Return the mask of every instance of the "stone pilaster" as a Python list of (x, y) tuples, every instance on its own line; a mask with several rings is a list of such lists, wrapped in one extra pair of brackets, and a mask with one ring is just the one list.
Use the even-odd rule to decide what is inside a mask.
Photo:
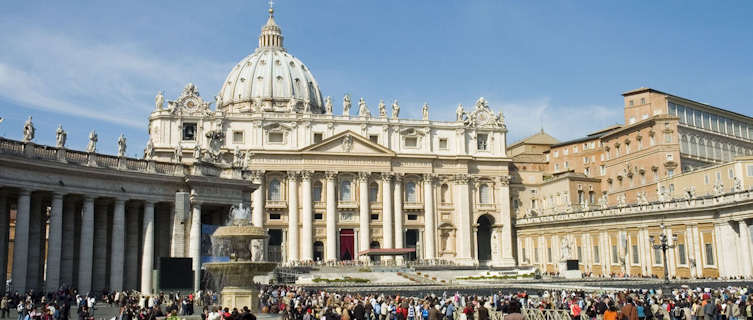
[(432, 260), (436, 258), (435, 244), (436, 240), (435, 232), (436, 228), (434, 205), (434, 178), (430, 173), (423, 176), (424, 204), (424, 223), (425, 221), (423, 238), (424, 250), (424, 259), (428, 260)]
[(185, 232), (186, 222), (190, 214), (190, 194), (187, 192), (176, 192), (175, 197), (174, 209), (172, 217), (172, 229), (170, 245), (170, 257), (186, 257)]
[(28, 256), (29, 244), (29, 228), (30, 223), (29, 216), (31, 200), (31, 191), (22, 189), (19, 192), (17, 203), (17, 209), (15, 229), (13, 267), (12, 277), (14, 289), (19, 292), (24, 292), (27, 288)]
[(46, 277), (45, 288), (47, 292), (53, 292), (61, 287), (61, 258), (63, 243), (62, 244), (63, 221), (63, 195), (56, 192), (52, 194), (52, 200), (49, 221), (49, 231), (47, 257)]
[(201, 261), (201, 204), (194, 202), (192, 206), (191, 226), (190, 233), (190, 256), (192, 259), (192, 268), (194, 272), (193, 288), (195, 293), (200, 289)]
[(739, 238), (740, 246), (739, 263), (742, 268), (742, 275), (748, 278), (753, 276), (753, 259), (751, 256), (751, 241), (749, 225), (745, 219), (738, 221), (739, 231)]
[(141, 293), (147, 295), (152, 293), (152, 274), (154, 254), (154, 203), (150, 201), (145, 201), (144, 206), (143, 229), (143, 244), (141, 270), (141, 284), (140, 289)]
[(337, 241), (336, 237), (337, 233), (336, 227), (337, 221), (337, 202), (336, 189), (335, 185), (337, 180), (337, 172), (327, 172), (326, 175), (327, 210), (326, 215), (326, 244), (325, 261), (333, 261), (337, 260)]
[(498, 223), (502, 224), (501, 232), (501, 236), (498, 242), (501, 241), (501, 247), (501, 266), (508, 267), (515, 267), (517, 264), (513, 255), (513, 231), (512, 227), (513, 219), (513, 215), (511, 211), (509, 183), (511, 179), (509, 176), (503, 176), (499, 178), (500, 185), (498, 202), (500, 205), (500, 212), (499, 216), (502, 220)]
[(455, 210), (458, 231), (457, 244), (458, 244), (456, 257), (459, 263), (468, 264), (472, 263), (473, 257), (472, 252), (473, 236), (471, 228), (475, 223), (471, 218), (470, 205), (470, 196), (469, 187), (470, 177), (467, 175), (459, 175), (455, 177), (455, 192), (457, 199)]
[(110, 280), (108, 288), (111, 290), (123, 290), (124, 286), (125, 248), (125, 199), (114, 199), (114, 206), (112, 224), (110, 266)]
[[(356, 240), (358, 240), (359, 247), (365, 250), (369, 248), (370, 230), (369, 200), (368, 189), (369, 172), (360, 172), (358, 180), (359, 186), (359, 221), (360, 237)], [(358, 258), (363, 261), (368, 261), (368, 256), (362, 256)], [(357, 256), (358, 252), (355, 253)]]
[(253, 201), (252, 222), (253, 226), (259, 227), (263, 227), (264, 220), (265, 204), (266, 193), (265, 178), (265, 172), (261, 170), (255, 171), (252, 175), (252, 183), (258, 184), (258, 188), (253, 192)]
[(81, 294), (87, 294), (92, 291), (93, 269), (94, 237), (94, 199), (90, 196), (84, 195), (81, 223), (79, 259), (78, 282), (77, 288)]
[(288, 183), (288, 220), (287, 241), (288, 261), (299, 261), (299, 237), (298, 192), (298, 173), (294, 171), (289, 172), (287, 177)]
[(303, 209), (302, 216), (301, 258), (302, 261), (313, 261), (313, 212), (312, 193), (311, 178), (312, 172), (308, 171), (301, 171), (302, 189), (302, 205)]

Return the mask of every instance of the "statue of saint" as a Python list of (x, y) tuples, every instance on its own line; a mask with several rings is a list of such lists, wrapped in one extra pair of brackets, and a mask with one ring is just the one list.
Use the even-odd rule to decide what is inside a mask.
[(392, 119), (398, 119), (400, 110), (400, 107), (396, 98), (393, 102), (392, 107)]
[(35, 136), (35, 128), (32, 122), (32, 118), (30, 115), (24, 125), (23, 132), (23, 142), (29, 142), (33, 140)]
[(566, 260), (570, 258), (570, 248), (571, 250), (570, 244), (567, 238), (563, 238), (561, 244), (561, 260)]
[(126, 153), (126, 139), (122, 133), (117, 141), (118, 147), (118, 156), (120, 157), (124, 157)]
[(181, 144), (178, 144), (174, 152), (174, 159), (176, 163), (182, 163), (183, 149)]
[(164, 98), (163, 91), (159, 91), (157, 95), (155, 97), (155, 110), (162, 110), (164, 103)]
[(243, 158), (243, 154), (242, 154), (238, 145), (236, 145), (233, 152), (233, 165), (236, 166), (241, 166), (242, 164)]
[(223, 101), (221, 96), (220, 95), (216, 95), (218, 96), (215, 96), (216, 104), (216, 110), (220, 110), (219, 109), (222, 105)]
[(154, 145), (152, 140), (151, 137), (148, 141), (148, 142), (144, 151), (144, 158), (148, 160), (150, 160), (153, 158), (154, 154)]
[(194, 148), (194, 157), (195, 161), (200, 161), (202, 156), (202, 151), (201, 146), (197, 145)]
[(343, 99), (343, 115), (349, 116), (350, 114), (351, 103), (351, 99), (349, 94), (346, 94)]
[(422, 119), (425, 120), (429, 120), (429, 107), (428, 103), (424, 103), (423, 107), (422, 108)]
[(499, 111), (498, 115), (496, 117), (496, 121), (497, 125), (502, 126), (504, 126), (504, 122), (505, 122), (503, 113), (501, 112), (503, 111)]
[(292, 98), (288, 100), (287, 110), (285, 111), (290, 112), (297, 112), (297, 101), (293, 98)]
[(89, 141), (87, 147), (87, 152), (92, 153), (96, 152), (96, 145), (98, 141), (98, 136), (94, 130), (92, 130), (89, 135)]
[(464, 119), (465, 114), (462, 103), (461, 105), (460, 103), (456, 109), (456, 121), (463, 121)]
[(369, 111), (363, 98), (360, 98), (359, 103), (359, 116), (362, 117), (369, 117), (371, 116), (370, 111)]
[(304, 102), (304, 113), (310, 113), (311, 111), (311, 106), (310, 99), (305, 99)]
[(386, 109), (384, 102), (384, 100), (380, 100), (379, 105), (378, 103), (378, 108), (380, 116), (380, 118), (386, 118), (387, 114)]
[(325, 110), (326, 114), (332, 114), (333, 112), (333, 108), (332, 101), (330, 96), (327, 96), (325, 100)]
[(56, 147), (59, 148), (64, 148), (67, 138), (67, 133), (63, 130), (62, 125), (59, 124), (59, 125), (56, 131)]

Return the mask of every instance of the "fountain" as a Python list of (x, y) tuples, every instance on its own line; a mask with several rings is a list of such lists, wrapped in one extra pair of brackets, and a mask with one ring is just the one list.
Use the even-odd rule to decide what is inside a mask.
[(255, 289), (253, 280), (254, 276), (270, 272), (276, 267), (276, 263), (262, 261), (263, 241), (267, 236), (263, 228), (252, 226), (250, 222), (250, 209), (241, 204), (231, 209), (228, 223), (216, 229), (212, 236), (213, 247), (217, 247), (222, 251), (229, 253), (230, 261), (224, 262), (210, 262), (204, 264), (205, 269), (216, 279), (220, 279), (222, 284), (221, 295), (221, 305), (231, 308), (236, 307), (240, 309), (245, 306), (249, 307), (252, 311), (257, 311), (259, 305), (258, 296), (259, 291)]

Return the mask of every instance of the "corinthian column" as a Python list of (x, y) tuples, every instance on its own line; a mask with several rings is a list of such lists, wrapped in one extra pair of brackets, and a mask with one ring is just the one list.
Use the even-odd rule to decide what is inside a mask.
[(435, 259), (435, 227), (436, 229), (434, 218), (435, 215), (434, 210), (434, 182), (433, 184), (434, 177), (430, 174), (426, 174), (423, 179), (424, 199), (424, 218), (425, 222), (424, 231), (424, 259), (429, 260)]
[(288, 180), (288, 230), (287, 234), (288, 238), (287, 240), (288, 244), (288, 261), (295, 261), (299, 260), (299, 245), (298, 198), (298, 172), (290, 171), (287, 176)]
[(143, 229), (143, 245), (141, 271), (141, 293), (145, 295), (150, 295), (152, 292), (152, 273), (154, 254), (154, 203), (150, 201), (145, 201), (144, 206)]
[(500, 213), (502, 227), (500, 239), (496, 241), (502, 241), (500, 248), (503, 251), (501, 252), (502, 266), (511, 267), (516, 265), (516, 261), (512, 254), (513, 253), (512, 244), (513, 240), (512, 233), (512, 220), (513, 220), (510, 203), (510, 193), (509, 188), (510, 176), (502, 176), (499, 180), (501, 186), (499, 195)]
[[(382, 190), (383, 200), (382, 208), (383, 218), (383, 248), (393, 248), (393, 223), (392, 208), (393, 205), (392, 200), (392, 173), (382, 173), (381, 176), (383, 184)], [(385, 256), (386, 260), (391, 260), (391, 257)]]
[[(404, 248), (404, 233), (402, 207), (402, 177), (400, 174), (396, 174), (395, 177), (394, 190), (393, 195), (394, 193), (394, 223), (395, 227), (394, 234), (395, 248)], [(403, 260), (403, 256), (396, 256), (398, 264), (402, 264)]]
[[(8, 257), (9, 229), (9, 202), (7, 196), (7, 189), (0, 189), (0, 270), (8, 270)], [(5, 292), (7, 279), (7, 272), (0, 272), (0, 292)]]
[(15, 230), (12, 277), (14, 289), (19, 292), (23, 292), (27, 289), (26, 284), (28, 261), (29, 241), (30, 213), (31, 191), (23, 189), (20, 190), (17, 202), (17, 210)]
[(313, 209), (311, 183), (311, 178), (312, 172), (308, 171), (301, 171), (302, 189), (302, 205), (303, 209), (302, 218), (302, 235), (301, 242), (302, 246), (301, 251), (301, 261), (313, 261)]
[(336, 225), (337, 221), (336, 217), (337, 213), (336, 208), (336, 191), (335, 184), (337, 176), (337, 172), (327, 172), (326, 175), (327, 201), (326, 226), (326, 261), (333, 261), (337, 259), (336, 248), (337, 250), (336, 239)]
[[(370, 222), (369, 209), (368, 182), (369, 174), (368, 172), (360, 172), (358, 182), (359, 180), (359, 227), (360, 231), (358, 237), (359, 250), (365, 250), (369, 248), (370, 231), (369, 226)], [(368, 261), (368, 256), (361, 256), (359, 260)]]
[(253, 203), (252, 222), (253, 226), (259, 227), (263, 227), (264, 215), (265, 185), (264, 176), (265, 172), (262, 170), (258, 170), (253, 173), (252, 178), (252, 183), (258, 184), (258, 188), (253, 192)]
[(45, 286), (46, 292), (53, 292), (60, 288), (61, 282), (60, 272), (61, 270), (62, 240), (63, 216), (63, 195), (54, 191), (52, 197), (52, 201), (49, 220), (49, 232), (47, 258), (46, 279)]
[(113, 290), (122, 290), (124, 282), (125, 247), (125, 199), (115, 199), (112, 225), (113, 223), (111, 250), (111, 267), (109, 288)]

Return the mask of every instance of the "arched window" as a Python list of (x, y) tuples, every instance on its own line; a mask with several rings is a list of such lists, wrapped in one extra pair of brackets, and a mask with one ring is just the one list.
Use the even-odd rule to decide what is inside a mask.
[(440, 197), (441, 203), (450, 203), (450, 201), (449, 186), (446, 184), (442, 184), (441, 187)]
[(378, 200), (378, 195), (379, 187), (377, 183), (375, 182), (371, 182), (373, 183), (370, 183), (368, 191), (369, 202), (377, 202)]
[(688, 153), (689, 149), (687, 136), (684, 136), (684, 134), (681, 138), (681, 152), (684, 153)]
[(491, 194), (489, 185), (485, 183), (484, 183), (479, 186), (480, 203), (483, 204), (490, 204), (491, 202)]
[(280, 182), (279, 180), (275, 178), (270, 181), (269, 186), (269, 200), (276, 201), (280, 201), (281, 199), (281, 187)]
[(340, 189), (340, 200), (343, 201), (352, 201), (351, 182), (348, 180), (344, 180), (341, 182)]
[(694, 156), (698, 156), (698, 143), (696, 138), (694, 137), (692, 137), (690, 143), (690, 154)]
[(321, 202), (322, 188), (322, 183), (319, 181), (315, 181), (312, 187), (312, 200), (315, 202)]
[(416, 188), (416, 184), (411, 181), (409, 181), (405, 183), (405, 194), (406, 202), (413, 203), (417, 202)]

